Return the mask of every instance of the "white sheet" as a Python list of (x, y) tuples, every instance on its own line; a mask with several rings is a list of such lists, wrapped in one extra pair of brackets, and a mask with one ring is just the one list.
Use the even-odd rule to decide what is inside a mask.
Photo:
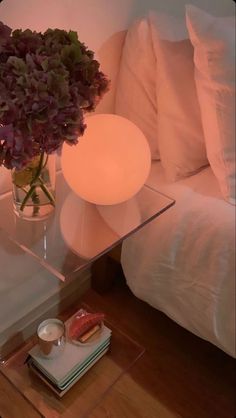
[(122, 253), (122, 264), (128, 285), (135, 295), (166, 314), (178, 323), (195, 334), (211, 342), (229, 354), (235, 357), (235, 232), (235, 208), (222, 199), (216, 180), (209, 166), (195, 175), (173, 184), (167, 183), (160, 162), (154, 162), (147, 184), (152, 187), (176, 199), (176, 205), (124, 242)]

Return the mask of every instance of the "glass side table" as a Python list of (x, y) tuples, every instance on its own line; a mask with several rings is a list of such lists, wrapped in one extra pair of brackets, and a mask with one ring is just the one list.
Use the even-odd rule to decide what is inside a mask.
[(35, 327), (40, 318), (50, 312), (50, 316), (57, 316), (65, 307), (62, 303), (64, 296), (68, 294), (68, 284), (70, 288), (70, 304), (81, 295), (89, 284), (88, 280), (83, 281), (78, 273), (83, 270), (82, 276), (94, 260), (101, 260), (101, 256), (165, 211), (174, 204), (174, 200), (145, 186), (140, 191), (135, 197), (121, 204), (110, 206), (97, 206), (84, 201), (71, 192), (64, 179), (62, 173), (58, 173), (57, 180), (57, 194), (56, 209), (52, 217), (45, 221), (39, 221), (33, 222), (20, 219), (13, 213), (13, 205), (11, 192), (0, 198), (0, 263), (1, 267), (0, 294), (0, 362), (4, 360), (7, 355), (34, 333)]
[(64, 281), (71, 279), (80, 271), (121, 242), (126, 238), (160, 215), (174, 204), (174, 200), (145, 185), (132, 199), (120, 204), (108, 206), (100, 206), (86, 202), (72, 192), (65, 181), (63, 176), (60, 172), (57, 177), (56, 198), (56, 209), (52, 217), (45, 221), (28, 221), (17, 218), (13, 211), (11, 193), (0, 198), (0, 226), (18, 246), (34, 258), (46, 269), (56, 277)]
[[(15, 216), (12, 206), (12, 197), (10, 193), (0, 198), (0, 261), (4, 268), (4, 273), (0, 289), (0, 320), (2, 331), (0, 335), (0, 359), (7, 353), (9, 346), (16, 348), (30, 336), (34, 334), (38, 318), (51, 299), (55, 299), (66, 285), (77, 280), (78, 273), (129, 236), (163, 213), (174, 204), (174, 200), (145, 185), (136, 196), (128, 201), (118, 205), (108, 206), (93, 205), (82, 200), (69, 189), (61, 172), (57, 177), (57, 194), (56, 209), (53, 216), (45, 221), (32, 222), (19, 219)], [(144, 348), (120, 331), (116, 324), (112, 323), (112, 318), (107, 318), (107, 325), (111, 328), (113, 333), (111, 349), (62, 399), (58, 400), (48, 388), (32, 374), (25, 363), (28, 350), (36, 343), (35, 336), (31, 337), (22, 347), (1, 366), (0, 370), (20, 393), (44, 417), (59, 416), (75, 418), (80, 410), (80, 416), (86, 416), (114, 384), (143, 354)], [(21, 328), (23, 322), (31, 321), (29, 335), (25, 335)], [(65, 320), (73, 313), (67, 311)], [(82, 301), (78, 301), (77, 309), (81, 307)], [(33, 312), (36, 316), (32, 322)]]

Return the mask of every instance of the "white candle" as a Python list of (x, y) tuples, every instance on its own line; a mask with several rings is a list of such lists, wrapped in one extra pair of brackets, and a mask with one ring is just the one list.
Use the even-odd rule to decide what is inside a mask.
[(48, 323), (40, 328), (38, 331), (38, 335), (42, 340), (47, 341), (53, 341), (58, 339), (62, 336), (64, 331), (64, 327), (61, 326), (61, 324), (55, 323)]
[(37, 330), (38, 339), (39, 347), (41, 354), (45, 357), (49, 358), (53, 358), (60, 354), (63, 350), (65, 346), (66, 341), (65, 334), (65, 324), (58, 319), (54, 318), (50, 318), (42, 322), (39, 326)]

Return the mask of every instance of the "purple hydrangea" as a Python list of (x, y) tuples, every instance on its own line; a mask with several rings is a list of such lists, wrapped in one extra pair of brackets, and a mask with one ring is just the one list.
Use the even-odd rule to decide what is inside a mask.
[(0, 22), (0, 164), (9, 169), (21, 169), (29, 163), (33, 157), (43, 152), (50, 154), (59, 149), (64, 141), (70, 144), (76, 144), (86, 128), (84, 121), (84, 113), (94, 110), (99, 100), (108, 89), (109, 83), (106, 77), (99, 69), (100, 65), (94, 58), (94, 53), (78, 40), (77, 32), (54, 29), (49, 29), (44, 33), (34, 32), (28, 29), (24, 31), (20, 30), (11, 31), (9, 27)]

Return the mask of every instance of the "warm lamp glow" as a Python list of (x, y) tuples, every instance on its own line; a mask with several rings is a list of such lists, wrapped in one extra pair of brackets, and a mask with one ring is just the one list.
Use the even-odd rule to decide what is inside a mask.
[(141, 222), (141, 217), (140, 210), (135, 197), (119, 204), (113, 205), (98, 205), (97, 209), (100, 215), (107, 225), (116, 233), (121, 237), (129, 233), (139, 226)]
[(73, 252), (86, 259), (90, 259), (96, 256), (107, 248), (111, 246), (123, 236), (126, 235), (140, 225), (141, 217), (138, 205), (134, 198), (120, 204), (114, 205), (97, 206), (85, 201), (71, 191), (64, 202), (60, 214), (60, 226), (63, 239)]
[(98, 211), (96, 206), (90, 203), (85, 201), (71, 192), (67, 197), (63, 205), (60, 215), (60, 227), (63, 238), (69, 247), (78, 255), (86, 259), (90, 259), (101, 253), (106, 248), (110, 246), (113, 242), (118, 240), (119, 236), (104, 221)]
[(120, 116), (108, 114), (98, 114), (88, 117), (86, 120), (87, 128), (84, 135), (76, 146), (70, 146), (64, 143), (63, 147), (61, 160), (63, 173), (66, 180), (73, 191), (84, 199), (90, 202), (102, 205), (108, 205), (120, 203), (132, 197), (138, 192), (145, 182), (149, 174), (151, 163), (151, 156), (149, 146), (145, 137), (138, 127), (128, 120)]

